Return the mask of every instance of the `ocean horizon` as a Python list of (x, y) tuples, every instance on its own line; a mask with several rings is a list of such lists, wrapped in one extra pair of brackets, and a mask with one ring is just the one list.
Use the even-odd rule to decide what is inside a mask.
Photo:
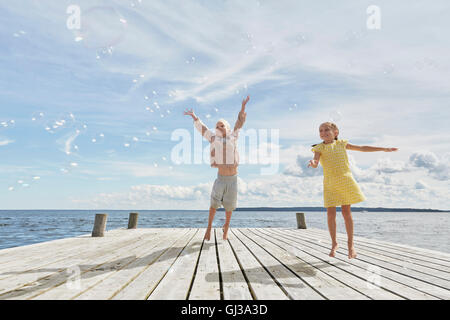
[[(139, 212), (138, 228), (203, 228), (207, 226), (208, 210), (104, 210), (100, 209), (90, 210), (0, 210), (0, 250), (3, 249), (59, 239), (78, 236), (91, 233), (96, 213), (108, 213), (106, 230), (127, 228), (129, 212)], [(354, 235), (450, 253), (450, 239), (447, 234), (450, 224), (450, 215), (445, 211), (428, 211), (424, 212), (404, 211), (387, 211), (373, 212), (356, 210), (352, 212), (354, 223)], [(230, 228), (296, 228), (295, 208), (291, 210), (266, 211), (260, 210), (247, 210), (239, 209), (233, 212)], [(307, 227), (327, 230), (326, 212), (322, 207), (322, 211), (308, 211), (304, 210)], [(224, 213), (221, 209), (217, 214), (212, 227), (221, 227), (226, 219)], [(337, 215), (337, 227), (339, 233), (346, 233), (344, 221), (341, 215)]]

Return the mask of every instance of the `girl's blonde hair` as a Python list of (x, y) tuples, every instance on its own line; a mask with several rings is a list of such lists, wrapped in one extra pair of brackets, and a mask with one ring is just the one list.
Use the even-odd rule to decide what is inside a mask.
[[(325, 125), (334, 131), (337, 131), (337, 133), (334, 139), (337, 140), (338, 140), (339, 130), (336, 124), (332, 122), (326, 122), (322, 123), (319, 127)], [(313, 147), (317, 145), (318, 144), (315, 144), (311, 146), (313, 146)]]

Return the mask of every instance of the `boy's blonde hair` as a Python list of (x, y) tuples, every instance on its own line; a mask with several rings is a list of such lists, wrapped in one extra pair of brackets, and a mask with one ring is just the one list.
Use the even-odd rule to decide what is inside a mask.
[(231, 130), (231, 127), (227, 120), (223, 119), (219, 119), (216, 123), (216, 127), (218, 122), (222, 122), (224, 125), (226, 129), (226, 130), (228, 134)]

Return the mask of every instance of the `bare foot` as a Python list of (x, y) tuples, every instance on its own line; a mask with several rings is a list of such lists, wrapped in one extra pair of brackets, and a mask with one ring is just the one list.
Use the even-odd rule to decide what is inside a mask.
[(356, 258), (357, 256), (356, 252), (354, 248), (355, 247), (350, 247), (348, 251), (349, 251), (348, 256), (349, 259)]
[(223, 240), (227, 240), (227, 235), (229, 227), (229, 226), (224, 225), (222, 228), (223, 232)]
[(338, 248), (338, 244), (336, 243), (334, 244), (332, 244), (332, 248), (329, 255), (331, 257), (335, 257), (335, 254)]
[(205, 240), (209, 241), (210, 239), (211, 230), (212, 229), (208, 228), (205, 233), (204, 240)]

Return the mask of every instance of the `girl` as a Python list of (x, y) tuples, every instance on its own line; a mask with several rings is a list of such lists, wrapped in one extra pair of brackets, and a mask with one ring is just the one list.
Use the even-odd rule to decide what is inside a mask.
[(323, 141), (321, 144), (313, 145), (314, 159), (310, 161), (308, 167), (317, 168), (320, 160), (324, 174), (323, 185), (324, 205), (327, 209), (328, 225), (329, 230), (332, 241), (332, 247), (329, 256), (334, 257), (338, 246), (336, 235), (336, 206), (341, 206), (346, 228), (348, 239), (348, 259), (357, 257), (353, 244), (353, 222), (351, 212), (351, 205), (365, 200), (364, 196), (352, 175), (349, 164), (346, 150), (352, 150), (366, 152), (382, 151), (387, 152), (397, 151), (397, 148), (383, 148), (367, 146), (358, 146), (349, 144), (347, 140), (338, 139), (339, 130), (335, 124), (330, 122), (326, 122), (321, 124), (319, 129), (320, 137)]
[(239, 162), (239, 156), (237, 148), (237, 144), (238, 134), (244, 123), (246, 118), (245, 107), (249, 99), (249, 95), (242, 102), (242, 107), (232, 132), (228, 122), (222, 118), (216, 123), (215, 134), (194, 114), (193, 110), (187, 110), (183, 113), (192, 117), (194, 121), (194, 126), (210, 143), (210, 155), (211, 167), (218, 168), (218, 175), (213, 185), (210, 201), (209, 217), (208, 226), (203, 239), (210, 240), (210, 236), (213, 220), (217, 209), (223, 204), (226, 212), (226, 220), (223, 229), (223, 239), (227, 241), (227, 237), (232, 211), (236, 208), (237, 200), (237, 169)]

